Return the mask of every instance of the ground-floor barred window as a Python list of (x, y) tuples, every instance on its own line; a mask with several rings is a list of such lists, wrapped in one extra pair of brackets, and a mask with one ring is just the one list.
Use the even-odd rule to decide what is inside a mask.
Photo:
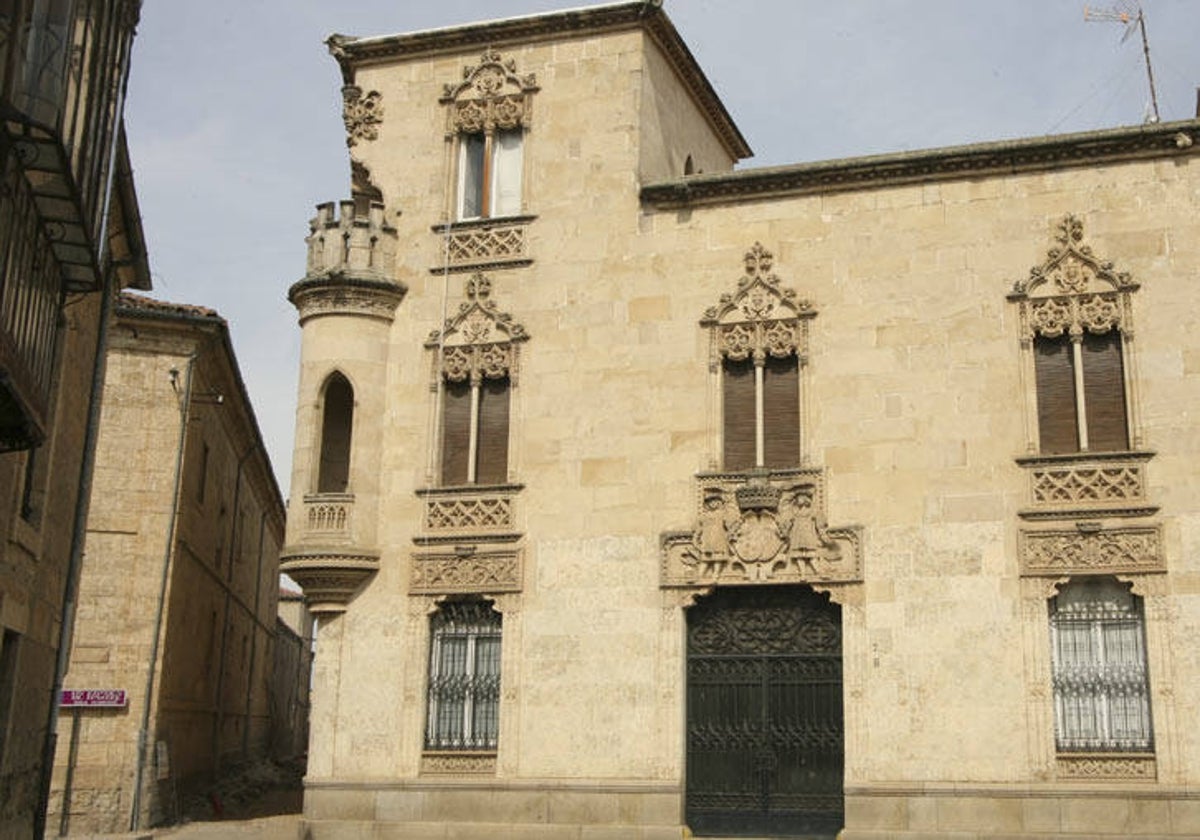
[(496, 750), (498, 740), (501, 634), (501, 616), (482, 600), (445, 603), (431, 619), (432, 632), (425, 746), (431, 750)]
[(1126, 751), (1147, 752), (1153, 749), (1142, 600), (1129, 591), (1129, 586), (1110, 578), (1071, 580), (1050, 603), (1050, 617), (1056, 738), (1058, 751)]

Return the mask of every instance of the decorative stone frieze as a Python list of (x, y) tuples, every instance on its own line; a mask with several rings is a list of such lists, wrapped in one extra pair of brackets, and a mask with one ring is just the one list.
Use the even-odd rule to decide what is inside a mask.
[(371, 141), (377, 139), (384, 112), (381, 102), (382, 96), (378, 91), (370, 91), (364, 94), (361, 88), (356, 85), (347, 85), (342, 88), (343, 100), (343, 118), (347, 135), (347, 147), (354, 147), (361, 141)]
[(1162, 572), (1166, 570), (1160, 526), (1156, 525), (1103, 528), (1097, 522), (1079, 522), (1074, 529), (1046, 530), (1022, 530), (1019, 535), (1020, 574), (1031, 576), (1059, 576), (1077, 574), (1100, 574)]
[(1062, 780), (1139, 780), (1154, 781), (1158, 775), (1155, 755), (1124, 755), (1083, 753), (1079, 754), (1065, 754), (1059, 753), (1056, 762), (1056, 776)]
[(412, 574), (410, 584), (410, 594), (418, 595), (483, 594), (503, 592), (519, 592), (522, 588), (522, 551), (518, 548), (479, 549), (473, 545), (461, 545), (448, 551), (415, 553), (412, 558)]
[(313, 549), (288, 547), (281, 554), (280, 571), (290, 576), (303, 590), (309, 611), (315, 614), (334, 614), (344, 612), (353, 596), (379, 569), (379, 553), (374, 551)]
[(444, 264), (430, 267), (431, 272), (438, 273), (448, 270), (453, 272), (517, 267), (532, 264), (527, 248), (528, 236), (528, 225), (533, 216), (506, 217), (503, 221), (475, 220), (447, 225), (435, 225), (433, 231), (444, 238)]
[(698, 476), (696, 523), (692, 530), (665, 532), (661, 538), (661, 585), (665, 587), (699, 587), (719, 583), (743, 584), (856, 582), (862, 580), (861, 532), (858, 527), (829, 527), (825, 522), (824, 477), (821, 469), (740, 473), (709, 473)]
[(330, 315), (362, 316), (390, 322), (407, 289), (404, 285), (393, 280), (397, 236), (396, 229), (385, 222), (383, 204), (371, 201), (366, 215), (357, 214), (354, 200), (340, 201), (340, 215), (332, 202), (318, 205), (317, 215), (310, 223), (310, 234), (306, 239), (308, 250), (306, 276), (289, 289), (288, 299), (297, 308), (302, 326), (311, 317)]
[(467, 776), (496, 775), (496, 754), (491, 752), (426, 752), (421, 755), (419, 773), (423, 776)]
[(489, 132), (496, 129), (508, 129), (530, 126), (532, 95), (538, 88), (534, 74), (517, 74), (515, 59), (504, 59), (500, 53), (489, 48), (482, 54), (478, 63), (463, 67), (463, 79), (459, 83), (446, 84), (440, 101), (448, 106), (448, 134)]

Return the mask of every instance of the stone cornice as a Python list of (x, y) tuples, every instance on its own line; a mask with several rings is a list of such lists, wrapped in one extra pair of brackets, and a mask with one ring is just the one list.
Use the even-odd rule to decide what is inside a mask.
[(1200, 150), (1200, 118), (1167, 123), (887, 154), (697, 176), (645, 185), (640, 192), (643, 203), (659, 209), (710, 204), (722, 204), (792, 195), (810, 195), (1059, 169), (1156, 158), (1191, 157)]
[(397, 35), (363, 38), (334, 34), (325, 42), (338, 63), (346, 84), (353, 84), (357, 68), (389, 61), (468, 51), (486, 47), (501, 50), (512, 45), (640, 29), (645, 32), (665, 56), (734, 159), (742, 159), (752, 155), (752, 151), (689, 49), (661, 7), (661, 0), (627, 2)]

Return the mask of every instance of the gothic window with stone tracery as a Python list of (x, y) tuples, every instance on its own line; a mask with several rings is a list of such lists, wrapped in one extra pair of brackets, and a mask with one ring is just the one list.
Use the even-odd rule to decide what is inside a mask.
[(1086, 578), (1071, 580), (1050, 603), (1050, 619), (1056, 740), (1058, 751), (1116, 752), (1121, 751), (1150, 752), (1153, 748), (1144, 622), (1141, 599), (1131, 593), (1128, 585), (1111, 578)]
[(1131, 295), (1138, 287), (1127, 274), (1115, 272), (1111, 263), (1100, 261), (1083, 242), (1082, 223), (1071, 215), (1060, 221), (1055, 246), (1043, 264), (1032, 269), (1028, 279), (1017, 284), (1010, 298), (1021, 306), (1022, 342), (1032, 353), (1036, 404), (1037, 450), (1044, 455), (1125, 451), (1133, 448), (1128, 357), (1131, 339)]
[(491, 298), (491, 281), (481, 273), (466, 280), (464, 301), (455, 316), (447, 321), (445, 329), (432, 334), (426, 345), (436, 351), (435, 365), (440, 404), (438, 475), (442, 487), (507, 484), (510, 469), (509, 450), (511, 402), (514, 388), (518, 345), (527, 337), (522, 327), (504, 313), (499, 312)]
[(455, 187), (455, 218), (459, 220), (486, 219), (518, 215), (522, 210), (524, 138), (529, 124), (533, 92), (537, 90), (534, 74), (518, 75), (513, 59), (504, 60), (498, 52), (489, 50), (482, 55), (478, 64), (464, 68), (462, 82), (446, 86), (441, 101), (449, 107), (448, 137), (454, 143)]
[(807, 320), (816, 314), (809, 302), (798, 299), (792, 289), (784, 288), (772, 270), (773, 255), (757, 243), (744, 257), (746, 272), (738, 281), (737, 292), (723, 295), (719, 305), (708, 310), (702, 323), (712, 331), (715, 360), (720, 375), (721, 425), (721, 468), (731, 471), (759, 468), (795, 468), (801, 462), (801, 373), (807, 341)]

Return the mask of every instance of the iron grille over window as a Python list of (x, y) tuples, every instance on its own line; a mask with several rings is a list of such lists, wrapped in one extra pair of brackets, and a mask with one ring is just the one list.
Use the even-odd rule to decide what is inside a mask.
[(1129, 592), (1127, 587), (1112, 579), (1071, 581), (1050, 604), (1050, 615), (1057, 747), (1059, 751), (1152, 751), (1153, 745), (1146, 661), (1144, 625), (1141, 600)]
[(500, 676), (501, 616), (480, 600), (447, 603), (432, 619), (432, 632), (425, 749), (436, 750), (495, 750), (497, 746)]

